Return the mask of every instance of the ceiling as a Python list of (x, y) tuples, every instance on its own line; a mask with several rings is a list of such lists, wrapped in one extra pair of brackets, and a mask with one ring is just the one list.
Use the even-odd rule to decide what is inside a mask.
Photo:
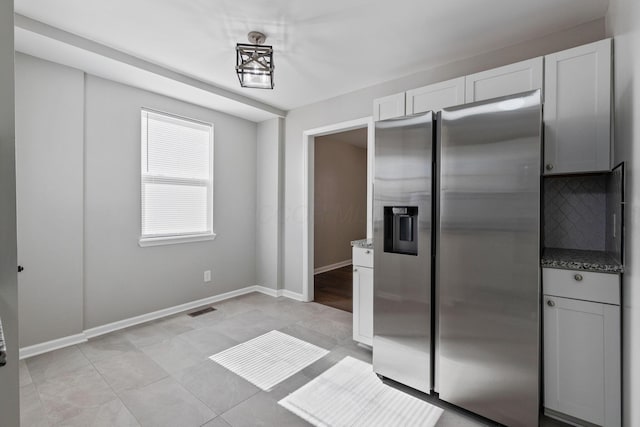
[[(608, 9), (608, 0), (537, 0), (533, 1), (479, 0), (322, 0), (107, 0), (14, 0), (17, 13), (204, 82), (284, 110), (291, 109), (457, 60), (543, 36), (603, 17)], [(247, 33), (253, 29), (267, 34), (267, 44), (274, 45), (275, 87), (274, 91), (240, 88), (235, 73), (235, 43), (247, 43)]]

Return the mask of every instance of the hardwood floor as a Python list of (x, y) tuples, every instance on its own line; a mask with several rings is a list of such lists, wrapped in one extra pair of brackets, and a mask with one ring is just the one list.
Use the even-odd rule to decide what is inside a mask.
[(314, 302), (352, 313), (353, 300), (352, 271), (353, 267), (350, 265), (341, 268), (318, 274), (314, 276)]

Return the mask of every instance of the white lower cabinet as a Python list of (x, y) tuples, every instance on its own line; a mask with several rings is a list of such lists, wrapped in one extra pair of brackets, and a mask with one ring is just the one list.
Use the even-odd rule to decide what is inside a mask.
[(371, 346), (373, 342), (373, 270), (372, 266), (373, 250), (353, 247), (353, 254), (353, 339), (358, 342)]
[(556, 296), (545, 293), (543, 301), (544, 339), (544, 405), (546, 409), (594, 424), (609, 427), (619, 427), (621, 423), (620, 378), (620, 306), (615, 305)]

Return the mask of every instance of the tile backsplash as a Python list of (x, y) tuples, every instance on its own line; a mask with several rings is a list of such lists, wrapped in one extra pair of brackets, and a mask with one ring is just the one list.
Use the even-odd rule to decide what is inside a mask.
[(570, 176), (548, 177), (544, 179), (544, 247), (555, 248), (593, 250), (606, 251), (607, 208), (607, 175), (585, 175), (583, 176)]
[(623, 196), (624, 166), (618, 166), (610, 173), (587, 175), (555, 176), (544, 178), (544, 248), (554, 248), (605, 251), (622, 263), (623, 205)]

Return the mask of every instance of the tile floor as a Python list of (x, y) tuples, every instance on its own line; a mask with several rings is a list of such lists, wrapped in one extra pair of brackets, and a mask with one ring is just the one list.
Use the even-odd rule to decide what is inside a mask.
[[(73, 346), (21, 361), (20, 366), (22, 427), (39, 426), (159, 426), (183, 427), (196, 426), (218, 427), (229, 426), (301, 426), (307, 423), (278, 405), (277, 401), (300, 387), (347, 355), (371, 362), (371, 353), (355, 345), (351, 338), (351, 313), (314, 303), (304, 303), (254, 293), (215, 304), (217, 311), (193, 318), (182, 314), (116, 332)], [(274, 329), (286, 333), (330, 350), (329, 354), (266, 393), (207, 358), (211, 355)], [(447, 409), (437, 427), (470, 427), (484, 424)]]

